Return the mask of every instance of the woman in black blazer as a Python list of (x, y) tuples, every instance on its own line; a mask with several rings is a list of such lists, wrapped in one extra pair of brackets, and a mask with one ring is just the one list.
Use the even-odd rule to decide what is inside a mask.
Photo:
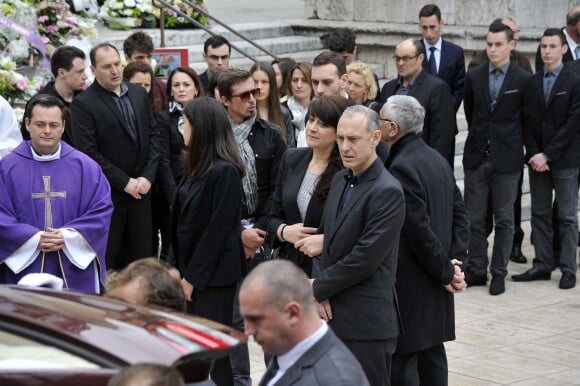
[[(184, 139), (188, 148), (185, 158), (185, 176), (177, 187), (172, 205), (171, 218), (172, 228), (171, 257), (175, 259), (182, 278), (182, 286), (188, 302), (188, 312), (228, 325), (232, 324), (232, 315), (236, 287), (245, 273), (245, 257), (240, 234), (240, 214), (243, 194), (242, 181), (244, 169), (226, 110), (214, 98), (200, 97), (187, 104), (183, 111), (184, 121), (183, 125)], [(233, 385), (233, 378), (228, 356), (216, 362), (212, 371), (212, 379), (219, 385)]]
[(343, 168), (336, 142), (336, 130), (339, 118), (348, 106), (348, 101), (342, 96), (316, 98), (310, 103), (307, 117), (306, 130), (306, 139), (308, 147), (287, 150), (281, 163), (273, 199), (273, 205), (269, 225), (269, 231), (277, 235), (274, 247), (279, 246), (279, 257), (291, 260), (301, 267), (310, 277), (312, 269), (311, 259), (307, 257), (296, 249), (294, 245), (297, 241), (315, 233), (321, 221), (325, 202), (333, 175)]
[(187, 103), (199, 96), (203, 95), (203, 88), (196, 72), (188, 67), (178, 67), (171, 72), (168, 79), (166, 91), (168, 100), (170, 101), (168, 110), (161, 111), (157, 116), (157, 122), (159, 127), (160, 157), (156, 181), (153, 185), (152, 203), (153, 223), (153, 250), (157, 252), (159, 244), (158, 232), (161, 236), (161, 249), (160, 256), (165, 259), (169, 249), (170, 239), (169, 221), (170, 211), (169, 205), (172, 201), (176, 187), (182, 179), (184, 172), (182, 157), (185, 147), (182, 123), (182, 112)]

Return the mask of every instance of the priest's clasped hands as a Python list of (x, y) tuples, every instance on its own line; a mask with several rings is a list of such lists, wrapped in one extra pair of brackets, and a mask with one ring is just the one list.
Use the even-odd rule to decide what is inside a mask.
[(62, 232), (58, 229), (52, 228), (48, 228), (48, 230), (40, 233), (40, 239), (38, 247), (39, 250), (44, 253), (57, 251), (61, 250), (64, 246), (65, 241)]
[(129, 181), (124, 189), (125, 192), (131, 196), (136, 199), (141, 199), (142, 195), (144, 195), (148, 193), (151, 187), (151, 182), (144, 177), (140, 177), (136, 178), (130, 178)]

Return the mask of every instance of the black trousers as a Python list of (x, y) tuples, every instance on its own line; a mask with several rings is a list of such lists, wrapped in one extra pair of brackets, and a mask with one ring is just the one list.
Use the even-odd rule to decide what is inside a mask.
[[(234, 299), (236, 295), (236, 284), (231, 286), (215, 287), (208, 287), (202, 291), (194, 289), (191, 302), (187, 302), (187, 312), (199, 316), (230, 326), (232, 325), (233, 317), (233, 309)], [(234, 384), (232, 370), (229, 357), (227, 357), (215, 361), (211, 373), (211, 379), (219, 386), (231, 386)]]
[(343, 340), (344, 343), (358, 360), (366, 375), (370, 385), (375, 386), (390, 386), (392, 356), (396, 347), (397, 337), (384, 340), (363, 341)]
[(394, 353), (392, 361), (392, 375), (391, 380), (393, 386), (448, 386), (448, 367), (445, 349), (443, 344), (439, 344), (428, 349), (422, 351), (411, 353)]
[(122, 269), (132, 262), (139, 259), (152, 256), (151, 227), (152, 220), (151, 209), (151, 201), (149, 195), (139, 200), (134, 199), (114, 204), (114, 209), (110, 225), (106, 256), (107, 269), (118, 270)]

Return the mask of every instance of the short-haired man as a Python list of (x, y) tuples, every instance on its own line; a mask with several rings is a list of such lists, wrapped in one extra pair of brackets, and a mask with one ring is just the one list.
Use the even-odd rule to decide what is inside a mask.
[[(522, 244), (524, 237), (524, 233), (521, 224), (521, 202), (523, 178), (523, 164), (522, 166), (522, 172), (519, 179), (517, 195), (514, 205), (514, 234), (511, 252), (510, 253), (510, 260), (517, 263), (525, 264), (527, 260), (522, 251)], [(517, 50), (517, 46), (519, 30), (515, 20), (509, 17), (495, 19), (493, 23), (502, 23), (511, 29), (513, 33), (512, 44), (510, 55), (510, 61), (531, 74), (533, 73), (531, 66), (530, 60), (527, 55)], [(467, 67), (471, 69), (483, 63), (489, 63), (489, 59), (487, 55), (487, 50), (484, 50), (474, 56)], [(492, 197), (490, 192), (488, 199), (488, 211), (486, 219), (486, 233), (488, 237), (493, 230), (493, 214), (491, 208)]]
[(395, 95), (388, 98), (380, 113), (382, 139), (390, 147), (390, 154), (385, 166), (402, 185), (405, 195), (406, 216), (400, 239), (396, 282), (403, 333), (398, 339), (397, 348), (393, 356), (392, 384), (401, 386), (417, 384), (426, 385), (446, 385), (448, 370), (444, 342), (455, 339), (454, 297), (452, 293), (462, 291), (466, 286), (460, 266), (467, 254), (469, 222), (460, 192), (456, 185), (453, 173), (442, 156), (423, 142), (421, 134), (425, 111), (417, 100), (409, 96)]
[[(221, 102), (228, 111), (233, 130), (246, 168), (246, 174), (242, 180), (244, 193), (241, 217), (241, 237), (247, 259), (252, 259), (248, 265), (252, 266), (260, 261), (268, 253), (269, 239), (267, 232), (268, 219), (278, 171), (286, 146), (284, 141), (273, 125), (259, 118), (256, 113), (256, 96), (259, 92), (254, 83), (253, 79), (248, 71), (236, 69), (228, 69), (220, 72), (218, 86)], [(242, 345), (230, 355), (235, 380), (244, 384), (250, 384), (250, 366), (247, 345)], [(242, 329), (243, 323), (236, 303), (234, 310), (234, 327)]]
[(158, 159), (157, 128), (149, 98), (143, 87), (123, 82), (121, 60), (119, 53), (115, 47), (107, 43), (102, 43), (92, 48), (90, 55), (95, 82), (72, 102), (71, 109), (75, 146), (95, 160), (100, 165), (112, 188), (112, 199), (115, 205), (107, 248), (107, 264), (109, 269), (122, 269), (132, 261), (152, 255), (152, 237), (150, 189), (157, 171)]
[(354, 356), (319, 317), (313, 299), (312, 291), (308, 278), (302, 270), (292, 262), (283, 260), (272, 260), (257, 266), (242, 283), (239, 294), (240, 309), (245, 323), (245, 334), (254, 337), (255, 341), (262, 346), (265, 354), (272, 356), (266, 372), (260, 383), (261, 386), (305, 385), (303, 386), (350, 385), (364, 386), (369, 384), (360, 365)]
[[(510, 55), (510, 61), (514, 63), (521, 68), (530, 73), (533, 73), (530, 60), (526, 54), (517, 50), (517, 44), (519, 40), (519, 29), (515, 20), (510, 17), (504, 17), (493, 20), (493, 23), (497, 23), (501, 22), (512, 30), (513, 34), (511, 50)], [(474, 54), (468, 65), (468, 70), (473, 68), (481, 64), (490, 62), (486, 49), (485, 49)]]
[(346, 72), (346, 64), (342, 56), (335, 52), (329, 51), (325, 51), (314, 57), (311, 74), (312, 87), (315, 98), (316, 97), (339, 95), (343, 96), (351, 101), (352, 104), (357, 104), (350, 97), (343, 88), (341, 79)]
[[(137, 31), (127, 37), (123, 43), (123, 48), (125, 59), (127, 63), (138, 62), (147, 64), (151, 66), (154, 49), (153, 41), (150, 35), (142, 31)], [(151, 80), (154, 82), (155, 96), (157, 103), (161, 108), (163, 110), (168, 108), (168, 100), (166, 90), (166, 83), (158, 78), (156, 78)]]
[(380, 94), (376, 99), (381, 107), (391, 95), (407, 95), (415, 97), (421, 104), (426, 111), (422, 137), (427, 144), (435, 149), (453, 166), (454, 157), (456, 122), (451, 93), (448, 85), (442, 80), (430, 74), (423, 70), (422, 64), (425, 59), (425, 48), (419, 40), (408, 39), (397, 44), (393, 58), (397, 67), (398, 77), (386, 83), (383, 87)]
[[(512, 276), (513, 281), (550, 280), (553, 262), (553, 237), (559, 237), (560, 252), (559, 261), (562, 274), (559, 287), (563, 289), (573, 288), (576, 283), (576, 252), (578, 240), (577, 228), (578, 174), (580, 163), (580, 139), (578, 135), (578, 126), (580, 122), (580, 78), (573, 65), (564, 65), (563, 58), (568, 49), (565, 36), (560, 29), (550, 28), (545, 30), (541, 39), (540, 47), (544, 70), (535, 74), (537, 92), (539, 118), (531, 135), (526, 138), (526, 160), (529, 166), (530, 190), (532, 202), (532, 216), (531, 220), (534, 243), (535, 257), (532, 268), (522, 274)], [(559, 234), (553, 234), (552, 223), (552, 194), (553, 190), (558, 204), (557, 217), (559, 224)]]
[[(343, 58), (347, 66), (352, 63), (353, 59), (355, 59), (357, 54), (356, 37), (355, 33), (351, 29), (345, 28), (339, 28), (332, 31), (328, 37), (328, 47), (330, 51), (340, 54)], [(379, 83), (377, 75), (373, 72), (373, 76), (378, 90), (380, 89)]]
[(514, 233), (514, 205), (523, 162), (523, 151), (524, 139), (533, 129), (537, 107), (536, 92), (533, 77), (510, 60), (510, 55), (514, 45), (512, 29), (499, 21), (494, 21), (489, 27), (486, 37), (489, 61), (469, 71), (466, 75), (464, 95), (464, 106), (469, 132), (464, 151), (463, 162), (465, 173), (465, 203), (471, 221), (469, 253), (466, 277), (467, 285), (486, 285), (488, 260), (487, 251), (488, 246), (485, 223), (488, 206), (488, 194), (492, 192), (492, 203), (495, 226), (495, 236), (490, 269), (492, 278), (489, 290), (491, 295), (498, 295), (505, 292), (505, 279)]
[(229, 64), (231, 53), (231, 46), (228, 40), (222, 36), (218, 35), (209, 37), (204, 43), (204, 50), (203, 57), (207, 65), (207, 70), (199, 75), (205, 94), (210, 94), (209, 83), (213, 76), (218, 72), (229, 68)]
[(463, 99), (463, 89), (465, 73), (465, 65), (464, 52), (461, 47), (446, 40), (441, 37), (441, 30), (444, 26), (444, 22), (441, 17), (441, 12), (438, 6), (434, 4), (427, 4), (419, 11), (419, 25), (421, 34), (423, 38), (422, 42), (425, 47), (427, 55), (422, 64), (425, 71), (445, 81), (450, 88), (453, 100), (454, 111), (457, 112)]
[(24, 276), (30, 273), (47, 273), (61, 278), (66, 288), (77, 292), (100, 293), (105, 283), (107, 267), (105, 263), (105, 255), (107, 239), (113, 206), (110, 195), (110, 187), (98, 164), (81, 152), (76, 150), (61, 140), (65, 125), (65, 105), (57, 98), (51, 95), (39, 94), (29, 101), (25, 115), (25, 124), (32, 140), (22, 142), (15, 150), (0, 161), (0, 284), (15, 284)]
[(347, 65), (351, 63), (356, 55), (357, 51), (356, 40), (356, 36), (354, 32), (350, 29), (346, 28), (339, 28), (334, 30), (329, 34), (328, 39), (328, 47), (330, 51), (335, 52), (341, 55)]
[[(580, 59), (580, 6), (577, 5), (570, 8), (566, 15), (566, 26), (562, 28), (562, 32), (564, 33), (568, 50), (563, 54), (562, 61), (565, 62), (572, 61)], [(538, 47), (536, 54), (535, 63), (536, 73), (541, 73), (544, 68), (544, 64), (541, 52), (541, 46)]]
[[(77, 47), (67, 46), (62, 46), (57, 49), (51, 57), (51, 69), (54, 79), (48, 82), (44, 88), (37, 93), (40, 94), (46, 94), (54, 96), (61, 100), (65, 107), (65, 130), (61, 139), (71, 146), (73, 144), (72, 139), (70, 112), (70, 106), (74, 97), (80, 94), (84, 87), (87, 77), (85, 72), (86, 66), (85, 62), (86, 56), (84, 52)], [(21, 132), (24, 139), (29, 141), (30, 135), (23, 120), (21, 127)]]
[(360, 362), (371, 385), (390, 385), (391, 358), (400, 331), (396, 294), (394, 288), (400, 231), (403, 223), (405, 210), (404, 197), (401, 185), (384, 167), (383, 161), (377, 157), (376, 148), (381, 138), (377, 113), (361, 105), (346, 108), (337, 126), (338, 146), (345, 169), (334, 176), (327, 198), (320, 232), (323, 236), (323, 246), (317, 250), (303, 250), (312, 238), (321, 237), (316, 234), (301, 240), (296, 244), (300, 250), (316, 257), (313, 263), (313, 290), (319, 313)]

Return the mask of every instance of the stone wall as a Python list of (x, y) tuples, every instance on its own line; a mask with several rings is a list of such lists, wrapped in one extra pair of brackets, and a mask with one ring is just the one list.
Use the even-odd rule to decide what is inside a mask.
[[(572, 6), (576, 5), (579, 1), (560, 0), (441, 0), (435, 3), (441, 8), (443, 18), (448, 25), (471, 26), (486, 26), (494, 18), (506, 15), (513, 17), (523, 28), (545, 28), (549, 26), (559, 26), (564, 24), (566, 11)], [(416, 23), (420, 8), (428, 2), (424, 1), (408, 0), (305, 0), (305, 14), (307, 18), (326, 20), (396, 23)]]
[[(296, 21), (293, 26), (299, 33), (319, 36), (324, 40), (330, 31), (336, 28), (345, 27), (353, 29), (357, 35), (358, 59), (373, 65), (379, 76), (389, 79), (397, 76), (392, 57), (395, 45), (402, 40), (408, 38), (420, 38), (418, 23), (418, 11), (428, 1), (407, 0), (305, 0), (305, 10), (306, 20)], [(441, 0), (435, 3), (440, 7), (445, 25), (443, 29), (443, 37), (463, 47), (466, 52), (466, 64), (475, 52), (485, 48), (485, 37), (488, 25), (495, 18), (509, 16), (516, 20), (520, 28), (518, 50), (526, 53), (533, 60), (543, 30), (548, 27), (561, 27), (565, 25), (565, 17), (569, 8), (580, 3), (580, 1), (556, 0)]]

